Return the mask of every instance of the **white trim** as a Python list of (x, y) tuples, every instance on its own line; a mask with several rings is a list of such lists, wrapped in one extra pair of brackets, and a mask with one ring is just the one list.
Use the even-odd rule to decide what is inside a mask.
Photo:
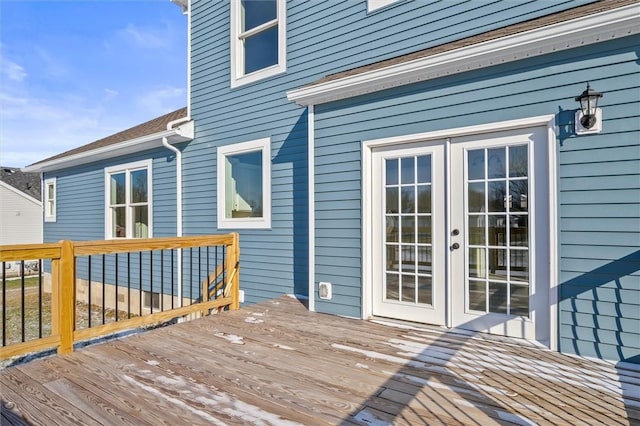
[(2, 181), (0, 181), (0, 186), (4, 187), (8, 190), (13, 192), (21, 196), (27, 200), (39, 206), (43, 206), (42, 202), (33, 197), (18, 189)]
[[(232, 0), (230, 7), (230, 67), (231, 71), (230, 80), (230, 88), (238, 87), (286, 72), (286, 0), (277, 0), (277, 16), (275, 20), (266, 23), (243, 33), (239, 30), (242, 28), (241, 19), (240, 0)], [(277, 64), (246, 74), (243, 71), (243, 39), (258, 32), (272, 27), (278, 25), (278, 60)]]
[(28, 172), (46, 172), (80, 165), (101, 160), (111, 159), (115, 157), (127, 155), (162, 146), (162, 139), (166, 137), (169, 142), (173, 144), (192, 140), (194, 136), (194, 125), (193, 120), (174, 128), (156, 133), (90, 150), (56, 159), (39, 163), (24, 167), (21, 171)]
[(476, 135), (537, 126), (546, 126), (548, 138), (549, 196), (549, 268), (550, 272), (549, 299), (550, 310), (549, 315), (550, 336), (549, 345), (550, 349), (558, 350), (558, 320), (557, 316), (558, 308), (558, 290), (557, 207), (557, 169), (555, 115), (546, 115), (492, 123), (406, 135), (372, 140), (366, 140), (362, 142), (362, 180), (363, 184), (362, 197), (362, 270), (363, 318), (370, 318), (372, 310), (371, 280), (372, 274), (373, 239), (372, 230), (372, 199), (371, 162), (374, 148), (440, 139), (446, 139), (470, 135)]
[(452, 281), (451, 276), (452, 272), (451, 267), (452, 263), (451, 256), (452, 254), (450, 249), (451, 245), (451, 230), (452, 216), (451, 181), (451, 138), (447, 137), (445, 141), (445, 156), (444, 160), (445, 164), (445, 204), (446, 211), (445, 218), (445, 236), (446, 240), (445, 261), (445, 325), (451, 329), (453, 322)]
[(385, 7), (391, 4), (399, 2), (401, 0), (367, 0), (367, 12), (370, 13), (377, 10)]
[[(146, 169), (147, 173), (147, 196), (148, 218), (148, 227), (147, 238), (153, 238), (153, 185), (152, 160), (148, 159), (104, 168), (104, 208), (104, 220), (105, 240), (124, 239), (132, 239), (133, 225), (130, 221), (130, 215), (128, 210), (129, 204), (129, 178), (131, 171)], [(126, 174), (125, 187), (126, 195), (125, 200), (125, 204), (127, 208), (126, 219), (127, 217), (126, 237), (122, 238), (118, 238), (111, 235), (111, 221), (110, 196), (109, 175), (121, 172)]]
[(191, 78), (192, 70), (192, 55), (191, 51), (192, 45), (192, 13), (191, 0), (187, 0), (187, 10), (183, 13), (186, 13), (187, 17), (187, 83), (187, 118), (191, 118), (191, 96), (192, 76)]
[[(217, 225), (218, 229), (271, 229), (271, 141), (269, 137), (256, 140), (217, 147)], [(226, 197), (225, 186), (225, 156), (230, 155), (248, 153), (258, 151), (262, 151), (262, 181), (263, 213), (263, 217), (245, 218), (225, 218), (225, 212)]]
[[(44, 216), (44, 222), (56, 222), (57, 208), (57, 182), (56, 177), (52, 177), (44, 180), (43, 185), (42, 191)], [(53, 183), (53, 212), (49, 215), (47, 205), (49, 195), (48, 188)]]
[(640, 33), (640, 9), (636, 3), (627, 6), (495, 39), (410, 61), (404, 62), (322, 83), (291, 90), (287, 92), (287, 98), (302, 106), (324, 103), (445, 76), (570, 49), (612, 39)]
[(308, 207), (308, 215), (309, 227), (308, 231), (309, 245), (308, 253), (309, 259), (309, 274), (308, 307), (309, 311), (315, 311), (315, 158), (314, 154), (315, 138), (315, 125), (314, 121), (315, 117), (314, 109), (314, 105), (309, 105), (308, 109), (308, 197), (309, 206)]

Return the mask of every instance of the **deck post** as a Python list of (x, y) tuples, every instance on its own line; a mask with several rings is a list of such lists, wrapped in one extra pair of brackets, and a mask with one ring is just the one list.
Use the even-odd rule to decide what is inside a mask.
[(57, 313), (60, 337), (60, 345), (58, 348), (58, 354), (61, 355), (73, 352), (73, 337), (75, 321), (75, 263), (74, 246), (72, 241), (64, 240), (61, 243), (61, 253), (59, 269), (58, 286), (59, 301)]
[(233, 238), (233, 243), (229, 251), (229, 260), (228, 265), (229, 271), (228, 273), (234, 275), (227, 275), (233, 278), (230, 282), (233, 302), (230, 307), (231, 310), (236, 310), (240, 308), (239, 289), (239, 272), (240, 267), (239, 262), (240, 258), (239, 233), (235, 232), (231, 234)]

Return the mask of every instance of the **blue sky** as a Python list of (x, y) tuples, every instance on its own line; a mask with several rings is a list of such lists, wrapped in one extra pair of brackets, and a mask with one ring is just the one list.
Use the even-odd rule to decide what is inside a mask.
[(178, 7), (168, 0), (69, 0), (61, 1), (1, 0), (0, 5), (0, 165), (21, 167), (120, 131), (186, 105), (187, 57), (187, 19)]

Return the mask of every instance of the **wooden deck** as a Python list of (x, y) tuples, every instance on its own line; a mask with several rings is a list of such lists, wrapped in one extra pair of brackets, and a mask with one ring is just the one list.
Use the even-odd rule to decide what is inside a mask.
[(235, 311), (166, 327), (83, 348), (71, 354), (40, 359), (0, 370), (0, 393), (2, 401), (2, 424), (206, 425), (239, 424), (287, 425), (474, 424), (640, 424), (640, 371), (556, 353), (520, 341), (477, 334), (452, 333), (436, 327), (405, 327), (311, 313), (295, 299), (285, 297)]

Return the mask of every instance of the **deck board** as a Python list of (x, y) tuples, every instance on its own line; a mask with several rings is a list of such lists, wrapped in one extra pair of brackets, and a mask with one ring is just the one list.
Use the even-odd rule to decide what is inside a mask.
[(0, 394), (2, 401), (2, 424), (104, 424), (117, 425), (194, 424), (351, 425), (392, 424), (403, 425), (440, 424), (637, 424), (640, 420), (640, 371), (600, 361), (559, 354), (520, 340), (447, 330), (443, 328), (356, 320), (308, 312), (298, 300), (284, 297), (235, 311), (157, 329), (84, 348), (64, 357), (53, 356), (0, 370)]

